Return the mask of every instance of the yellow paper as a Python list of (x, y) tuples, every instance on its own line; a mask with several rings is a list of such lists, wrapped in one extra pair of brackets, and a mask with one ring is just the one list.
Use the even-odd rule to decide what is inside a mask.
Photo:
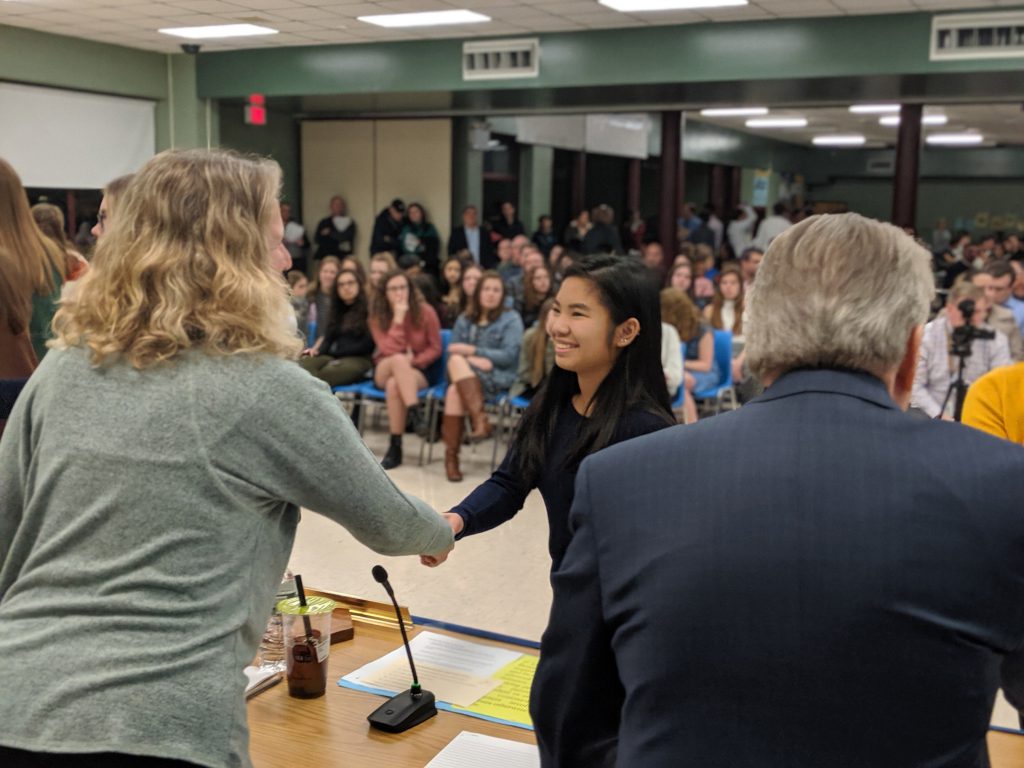
[(529, 705), (530, 691), (539, 659), (537, 656), (525, 654), (496, 672), (493, 677), (501, 682), (499, 686), (469, 707), (453, 707), (453, 711), (464, 711), (495, 718), (532, 727), (532, 721), (529, 714)]

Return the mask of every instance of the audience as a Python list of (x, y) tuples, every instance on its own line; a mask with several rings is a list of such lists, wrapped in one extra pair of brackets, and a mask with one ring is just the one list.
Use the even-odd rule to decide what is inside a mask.
[(368, 292), (372, 294), (374, 291), (378, 291), (382, 289), (382, 281), (386, 275), (398, 270), (398, 265), (392, 253), (386, 252), (375, 253), (370, 257)]
[(459, 463), (459, 452), (463, 437), (463, 425), (467, 414), (471, 425), (470, 439), (484, 440), (491, 434), (492, 426), (484, 409), (486, 400), (493, 400), (514, 382), (524, 326), (518, 314), (505, 306), (505, 284), (495, 271), (484, 272), (477, 284), (471, 305), (456, 321), (448, 349), (448, 386), (445, 396), (442, 429), (442, 438), (445, 444), (445, 467), (448, 480), (454, 482), (462, 479)]
[(739, 265), (743, 282), (743, 287), (744, 291), (749, 291), (754, 283), (758, 269), (764, 256), (764, 252), (761, 248), (755, 247), (748, 247), (741, 252), (739, 258)]
[(462, 275), (461, 282), (460, 314), (470, 311), (479, 281), (484, 271), (477, 264), (469, 264), (464, 270)]
[(440, 296), (441, 310), (439, 317), (443, 330), (452, 328), (457, 317), (463, 309), (461, 282), (464, 269), (464, 264), (468, 259), (468, 250), (463, 252), (448, 256), (441, 268), (440, 284), (441, 288)]
[(580, 210), (575, 219), (571, 221), (567, 227), (563, 238), (566, 248), (578, 252), (582, 252), (584, 239), (593, 227), (590, 216), (589, 210)]
[(485, 269), (491, 269), (497, 266), (498, 257), (495, 253), (494, 244), (488, 231), (480, 225), (478, 210), (475, 205), (467, 205), (462, 212), (462, 225), (457, 227), (453, 228), (448, 245), (448, 254), (452, 255), (464, 250), (469, 252), (473, 262)]
[(335, 282), (342, 267), (340, 260), (334, 256), (326, 256), (319, 263), (317, 279), (310, 284), (307, 296), (309, 303), (308, 323), (316, 323), (317, 329), (317, 346), (323, 337), (325, 329), (331, 324), (331, 313), (336, 300)]
[[(7, 278), (20, 296), (20, 301), (30, 303), (28, 328), (35, 357), (40, 363), (46, 354), (46, 342), (51, 336), (51, 322), (61, 295), (61, 289), (67, 278), (67, 255), (61, 248), (41, 232), (32, 216), (25, 191), (16, 172), (7, 162), (0, 159), (0, 248), (8, 254), (9, 262), (5, 267), (11, 271)], [(14, 320), (20, 320), (20, 309), (11, 313)]]
[(753, 241), (753, 245), (757, 246), (760, 251), (764, 252), (775, 238), (791, 226), (788, 207), (786, 203), (781, 201), (774, 204), (772, 214), (761, 221)]
[(368, 326), (368, 301), (364, 286), (355, 271), (342, 269), (336, 280), (330, 318), (315, 346), (305, 350), (300, 365), (306, 370), (332, 387), (350, 384), (364, 379), (371, 368), (374, 342)]
[(289, 299), (296, 318), (296, 324), (301, 333), (305, 333), (309, 318), (309, 300), (308, 296), (309, 286), (309, 281), (305, 274), (297, 269), (287, 272), (286, 278), (290, 289)]
[(525, 237), (525, 227), (516, 215), (516, 205), (510, 201), (505, 201), (500, 204), (500, 214), (493, 220), (490, 234), (492, 241), (496, 242), (501, 239), (513, 239), (521, 236)]
[(291, 258), (293, 268), (300, 270), (304, 273), (308, 273), (307, 257), (309, 246), (305, 228), (299, 220), (292, 218), (292, 209), (290, 203), (282, 202), (280, 206), (282, 220), (285, 225), (283, 243)]
[(664, 259), (664, 251), (661, 244), (656, 241), (650, 241), (644, 245), (642, 257), (643, 264), (659, 276), (665, 268)]
[(538, 221), (538, 228), (533, 234), (531, 239), (533, 244), (539, 249), (546, 259), (549, 258), (552, 248), (557, 245), (557, 237), (553, 230), (553, 220), (551, 216), (547, 215), (541, 215)]
[(995, 369), (982, 376), (968, 389), (962, 416), (962, 423), (1024, 447), (1024, 363), (1018, 362), (1016, 364)]
[(66, 257), (66, 270), (68, 282), (76, 280), (83, 275), (88, 268), (88, 263), (82, 255), (72, 247), (65, 230), (65, 221), (63, 213), (57, 206), (47, 203), (39, 203), (31, 207), (32, 216), (41, 232), (58, 246), (64, 253)]
[[(984, 292), (968, 281), (956, 283), (948, 294), (945, 308), (924, 328), (913, 386), (912, 405), (930, 417), (952, 420), (955, 406), (955, 393), (949, 394), (957, 369), (957, 362), (950, 353), (954, 330), (969, 323), (977, 328), (993, 330), (984, 324), (989, 304)], [(996, 331), (993, 339), (974, 339), (971, 345), (971, 354), (965, 359), (964, 380), (968, 386), (992, 369), (1011, 364), (1007, 337)], [(959, 305), (966, 300), (974, 303), (974, 312), (969, 318), (963, 316)]]
[(425, 303), (405, 271), (395, 270), (384, 276), (380, 289), (371, 296), (369, 325), (376, 347), (373, 360), (375, 385), (385, 393), (390, 439), (382, 464), (386, 470), (402, 465), (402, 440), (409, 411), (413, 410), (417, 432), (425, 433), (425, 423), (419, 408), (419, 391), (427, 386), (426, 370), (441, 356), (440, 324), (434, 309)]
[(610, 206), (603, 204), (596, 207), (592, 213), (593, 226), (588, 229), (581, 242), (581, 251), (584, 255), (604, 253), (617, 254), (622, 253), (622, 247), (617, 229), (614, 224), (615, 220), (614, 210)]
[(705, 319), (713, 329), (730, 331), (733, 335), (734, 343), (738, 337), (742, 337), (742, 327), (744, 308), (744, 286), (740, 269), (733, 265), (727, 265), (722, 270), (714, 296), (710, 304), (704, 308), (703, 314)]
[(378, 214), (375, 220), (370, 245), (370, 254), (376, 254), (386, 252), (391, 254), (393, 258), (397, 258), (400, 250), (400, 235), (404, 221), (406, 210), (404, 202), (396, 197), (389, 205)]

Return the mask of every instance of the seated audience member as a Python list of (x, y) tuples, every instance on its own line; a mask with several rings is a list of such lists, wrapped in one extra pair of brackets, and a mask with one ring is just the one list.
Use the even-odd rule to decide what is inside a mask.
[(485, 439), (491, 434), (492, 426), (484, 409), (486, 400), (495, 398), (509, 388), (514, 381), (523, 333), (523, 325), (518, 313), (505, 306), (505, 286), (497, 272), (489, 271), (480, 276), (470, 309), (456, 320), (448, 350), (448, 386), (445, 397), (442, 427), (442, 438), (445, 444), (445, 467), (448, 480), (454, 482), (462, 479), (459, 463), (459, 452), (463, 437), (463, 426), (467, 413), (471, 424), (470, 437), (475, 440)]
[(342, 269), (335, 282), (335, 295), (329, 322), (316, 346), (306, 350), (299, 363), (303, 368), (332, 387), (350, 384), (363, 380), (371, 368), (374, 343), (368, 327), (368, 298), (356, 272)]
[(1008, 260), (1016, 260), (1024, 258), (1024, 249), (1021, 244), (1020, 237), (1016, 234), (1007, 234), (1003, 242), (1004, 258)]
[(754, 247), (748, 247), (739, 254), (739, 265), (743, 282), (744, 291), (749, 291), (754, 283), (759, 266), (764, 257), (764, 253), (760, 248)]
[(305, 274), (297, 269), (288, 272), (286, 277), (288, 282), (290, 291), (289, 296), (290, 303), (294, 312), (298, 329), (305, 335), (309, 314), (309, 301), (308, 297), (309, 281)]
[(91, 230), (91, 234), (99, 241), (111, 225), (118, 212), (120, 199), (133, 178), (133, 174), (128, 174), (114, 179), (108, 183), (104, 189), (97, 217), (97, 223)]
[[(977, 328), (992, 330), (984, 321), (989, 307), (988, 300), (982, 290), (967, 281), (955, 284), (949, 292), (945, 307), (924, 329), (913, 389), (912, 405), (932, 418), (952, 419), (955, 405), (955, 393), (947, 398), (951, 385), (956, 378), (958, 363), (950, 354), (954, 330), (969, 323)], [(988, 371), (1011, 363), (1007, 338), (1002, 333), (996, 332), (994, 339), (974, 339), (971, 345), (971, 355), (965, 359), (964, 381), (969, 386)], [(974, 303), (973, 316), (964, 318), (959, 305), (966, 300)]]
[(642, 253), (647, 231), (647, 224), (640, 210), (634, 209), (629, 212), (627, 218), (623, 223), (621, 239), (625, 246), (631, 251), (636, 251)]
[(341, 259), (341, 269), (354, 271), (359, 278), (360, 284), (365, 288), (368, 284), (368, 279), (366, 271), (361, 261), (356, 256), (348, 256)]
[(525, 227), (518, 218), (515, 204), (510, 201), (501, 202), (499, 216), (494, 219), (492, 223), (491, 239), (496, 242), (501, 239), (513, 239), (521, 236), (528, 241), (525, 235)]
[(353, 254), (357, 228), (356, 222), (348, 215), (347, 204), (344, 198), (340, 196), (333, 196), (329, 202), (330, 213), (318, 223), (315, 238), (317, 249), (314, 257), (316, 261), (332, 256), (339, 258)]
[(702, 320), (700, 312), (687, 295), (676, 289), (666, 288), (661, 291), (661, 319), (675, 328), (681, 342), (686, 342), (686, 355), (684, 359), (684, 416), (687, 424), (697, 420), (696, 405), (691, 393), (705, 390), (717, 385), (721, 378), (714, 355), (714, 336), (710, 327)]
[(968, 390), (962, 416), (962, 423), (1020, 445), (1024, 445), (1024, 398), (1020, 397), (1024, 389), (1024, 363), (1018, 363), (993, 370), (978, 379)]
[(547, 258), (548, 264), (554, 274), (557, 274), (558, 266), (561, 258), (566, 251), (566, 248), (560, 244), (556, 243), (549, 252)]
[(476, 291), (477, 285), (484, 271), (477, 264), (469, 264), (464, 269), (461, 280), (461, 290), (460, 305), (458, 314), (468, 312), (472, 304)]
[(47, 203), (39, 203), (31, 207), (32, 216), (41, 232), (58, 246), (66, 256), (66, 273), (68, 282), (74, 281), (83, 275), (88, 268), (88, 263), (82, 255), (72, 247), (65, 231), (65, 221), (63, 213), (57, 206)]
[(389, 447), (382, 461), (384, 469), (393, 469), (402, 463), (402, 440), (409, 410), (413, 409), (418, 432), (425, 432), (425, 425), (419, 406), (418, 391), (427, 386), (426, 370), (441, 356), (440, 324), (435, 310), (425, 303), (405, 272), (397, 270), (385, 276), (381, 283), (383, 287), (371, 296), (369, 325), (376, 346), (374, 378), (375, 386), (385, 391), (390, 438)]
[(662, 340), (661, 359), (667, 387), (670, 396), (674, 399), (684, 379), (684, 365), (680, 338), (675, 326), (662, 321)]
[(544, 265), (544, 259), (540, 251), (531, 245), (524, 249), (521, 262), (522, 269), (512, 276), (503, 275), (506, 285), (507, 294), (506, 299), (506, 306), (513, 308), (521, 306), (524, 300), (526, 275), (536, 268)]
[(441, 310), (439, 317), (442, 328), (449, 329), (453, 327), (455, 320), (462, 309), (461, 281), (465, 263), (471, 261), (471, 257), (467, 259), (468, 250), (449, 256), (441, 267)]
[(553, 220), (551, 216), (547, 215), (541, 215), (538, 221), (538, 229), (533, 233), (532, 240), (533, 244), (538, 248), (546, 259), (549, 257), (551, 250), (557, 243), (557, 237), (553, 230)]
[(516, 379), (509, 391), (509, 397), (532, 398), (551, 369), (555, 361), (554, 345), (547, 331), (547, 320), (555, 301), (553, 297), (542, 304), (537, 323), (524, 331)]
[(851, 214), (810, 217), (774, 240), (749, 299), (749, 363), (769, 388), (748, 406), (685, 428), (670, 429), (606, 449), (584, 461), (577, 477), (571, 543), (552, 579), (554, 599), (530, 698), (542, 766), (785, 766), (789, 768), (892, 768), (987, 765), (986, 733), (1000, 682), (1011, 704), (1024, 708), (1024, 561), (1019, 547), (1024, 539), (1024, 451), (966, 427), (906, 416), (918, 346), (934, 289), (929, 254), (898, 229)]
[(568, 271), (579, 258), (579, 254), (568, 250), (563, 250), (559, 255), (554, 267), (554, 279), (557, 286), (560, 286)]
[(644, 245), (642, 257), (643, 264), (660, 276), (665, 268), (664, 251), (661, 244), (656, 241), (650, 241)]
[(541, 263), (532, 267), (527, 273), (523, 288), (523, 296), (521, 301), (517, 301), (515, 309), (521, 314), (524, 327), (529, 328), (537, 322), (541, 307), (547, 300), (555, 295), (551, 271), (545, 264)]
[(291, 309), (271, 252), (283, 248), (277, 163), (218, 152), (163, 152), (146, 163), (120, 199), (116, 225), (101, 238), (90, 270), (54, 319), (55, 345), (18, 400), (0, 448), (0, 766), (250, 766), (242, 668), (252, 661), (292, 547), (300, 507), (324, 514), (380, 554), (442, 553), (451, 543), (450, 527), (428, 506), (399, 492), (376, 463), (329, 389), (293, 364), (301, 344), (279, 321)]
[(15, 170), (0, 158), (0, 249), (4, 249), (11, 259), (6, 265), (13, 288), (20, 292), (20, 300), (29, 304), (29, 333), (36, 360), (40, 362), (47, 353), (46, 341), (51, 338), (51, 322), (61, 296), (61, 289), (67, 278), (67, 259), (64, 250), (42, 233), (32, 217), (26, 193)]
[(714, 297), (709, 305), (705, 307), (703, 314), (705, 319), (713, 329), (729, 331), (733, 333), (734, 343), (737, 338), (742, 338), (742, 325), (744, 309), (744, 287), (740, 269), (732, 265), (727, 265), (722, 270)]
[(440, 239), (436, 228), (427, 219), (426, 212), (419, 203), (411, 203), (408, 207), (406, 220), (399, 235), (399, 246), (398, 265), (404, 269), (418, 268), (437, 281), (439, 274), (439, 261)]
[(666, 287), (674, 288), (681, 291), (687, 295), (689, 299), (695, 303), (697, 302), (693, 293), (693, 268), (689, 259), (685, 257), (679, 257), (673, 265), (669, 272), (666, 282)]
[[(331, 312), (334, 306), (336, 293), (335, 282), (341, 269), (341, 262), (337, 257), (327, 256), (320, 261), (317, 273), (317, 279), (309, 285), (307, 296), (309, 304), (309, 310), (308, 323), (316, 323), (317, 342), (322, 339), (325, 330), (331, 323)], [(304, 328), (303, 324), (300, 320), (299, 327)]]
[(399, 269), (396, 261), (393, 255), (389, 252), (380, 252), (372, 255), (370, 259), (369, 272), (368, 294), (381, 289), (383, 277)]
[(715, 290), (713, 279), (714, 271), (714, 255), (711, 247), (705, 244), (697, 244), (695, 248), (695, 254), (691, 261), (693, 269), (693, 291), (696, 303), (701, 310), (709, 303), (714, 296)]
[(1011, 359), (1017, 363), (1024, 358), (1024, 341), (1012, 310), (1004, 304), (1010, 295), (1015, 274), (1008, 262), (1001, 260), (990, 263), (980, 272), (973, 274), (970, 279), (973, 284), (983, 290), (989, 307), (989, 312), (985, 320), (987, 324), (1007, 337)]
[(441, 301), (441, 296), (438, 290), (437, 285), (433, 277), (432, 277), (421, 272), (410, 275), (413, 286), (420, 294), (424, 303), (434, 309), (440, 321), (443, 309)]
[(507, 273), (510, 277), (516, 267), (514, 261), (514, 257), (512, 241), (506, 238), (498, 241), (495, 247), (497, 263), (495, 267), (504, 277)]

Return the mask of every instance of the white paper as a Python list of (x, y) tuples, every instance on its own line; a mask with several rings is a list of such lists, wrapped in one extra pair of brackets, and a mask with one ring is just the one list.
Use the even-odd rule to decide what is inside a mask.
[(539, 768), (540, 764), (538, 748), (534, 745), (487, 736), (471, 732), (463, 731), (444, 748), (425, 768), (480, 768), (484, 765), (488, 768)]
[[(501, 680), (479, 677), (446, 667), (440, 667), (418, 660), (416, 666), (421, 686), (433, 693), (437, 700), (463, 707), (469, 707), (501, 685)], [(362, 675), (363, 684), (375, 689), (392, 690), (404, 690), (410, 684), (410, 670), (406, 658), (397, 659), (387, 667), (367, 672)]]
[[(454, 671), (476, 678), (490, 678), (500, 669), (520, 657), (523, 653), (458, 639), (425, 631), (416, 635), (410, 642), (414, 661), (421, 664)], [(366, 665), (343, 677), (347, 682), (378, 688), (363, 680), (366, 678), (372, 679), (376, 674), (394, 664), (396, 659), (405, 658), (405, 650), (402, 645), (380, 659)], [(411, 685), (411, 673), (408, 681)]]
[(245, 691), (246, 695), (272, 677), (282, 675), (281, 670), (273, 668), (262, 669), (258, 667), (250, 665), (243, 669), (248, 681)]

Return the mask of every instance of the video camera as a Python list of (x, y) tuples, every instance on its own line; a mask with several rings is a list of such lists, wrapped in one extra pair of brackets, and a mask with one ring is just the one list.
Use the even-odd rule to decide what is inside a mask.
[(958, 357), (965, 358), (970, 356), (974, 340), (991, 340), (995, 338), (995, 331), (975, 327), (971, 322), (976, 308), (975, 300), (965, 299), (958, 303), (957, 307), (964, 319), (964, 324), (953, 330), (951, 353)]

